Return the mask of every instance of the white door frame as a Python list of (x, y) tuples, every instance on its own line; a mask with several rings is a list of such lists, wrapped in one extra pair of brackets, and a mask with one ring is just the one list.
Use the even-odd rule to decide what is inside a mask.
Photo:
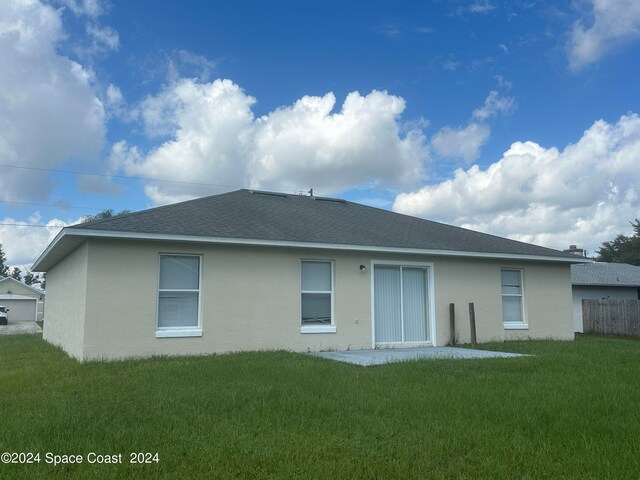
[(375, 324), (375, 266), (380, 265), (403, 267), (420, 267), (426, 269), (428, 281), (427, 290), (429, 326), (429, 332), (431, 340), (426, 342), (415, 342), (393, 343), (385, 344), (390, 346), (415, 345), (424, 345), (437, 346), (436, 336), (435, 305), (434, 269), (433, 262), (397, 261), (399, 260), (371, 260), (370, 264), (371, 278), (371, 314), (372, 336), (372, 348), (376, 349)]

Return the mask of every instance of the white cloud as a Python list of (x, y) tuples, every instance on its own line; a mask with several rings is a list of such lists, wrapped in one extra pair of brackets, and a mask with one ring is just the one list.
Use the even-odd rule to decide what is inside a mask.
[[(147, 98), (138, 108), (148, 133), (171, 136), (162, 145), (145, 154), (120, 142), (114, 148), (112, 162), (131, 175), (182, 181), (286, 190), (291, 191), (313, 187), (316, 192), (331, 193), (362, 184), (375, 186), (404, 187), (417, 184), (424, 176), (424, 164), (429, 156), (420, 127), (408, 128), (399, 120), (405, 106), (404, 99), (383, 92), (374, 91), (365, 96), (353, 91), (346, 98), (339, 111), (335, 111), (336, 100), (332, 92), (322, 97), (306, 96), (289, 106), (279, 108), (260, 118), (255, 118), (251, 109), (256, 100), (231, 81), (222, 79), (207, 84), (183, 78), (158, 95)], [(156, 203), (165, 203), (212, 192), (202, 187), (157, 183), (146, 187), (146, 194)]]
[(455, 72), (461, 66), (461, 62), (453, 60), (445, 60), (441, 65), (443, 70), (450, 72)]
[(196, 80), (201, 83), (205, 83), (210, 81), (218, 64), (218, 60), (213, 60), (185, 49), (175, 49), (171, 50), (156, 50), (152, 53), (144, 57), (135, 60), (133, 67), (137, 69), (139, 75), (143, 78), (145, 83), (152, 84), (159, 82), (167, 85), (176, 83), (183, 78), (188, 78)]
[(596, 62), (609, 53), (622, 47), (640, 38), (640, 3), (636, 0), (590, 0), (591, 9), (589, 26), (584, 25), (588, 22), (583, 18), (575, 22), (569, 40), (568, 51), (570, 67), (574, 69), (579, 69)]
[(167, 80), (174, 83), (183, 77), (195, 77), (201, 82), (207, 82), (210, 78), (212, 73), (216, 66), (216, 62), (205, 57), (183, 49), (174, 51), (167, 55)]
[[(52, 219), (47, 222), (44, 227), (35, 225), (42, 225), (42, 220), (40, 214), (36, 212), (25, 221), (7, 217), (0, 220), (0, 243), (7, 257), (7, 264), (14, 265), (29, 265), (35, 261), (59, 232), (61, 228), (69, 224), (78, 223), (80, 219), (70, 223), (64, 221), (59, 219)], [(14, 224), (12, 225), (1, 225), (3, 224)], [(24, 269), (22, 273), (26, 273)]]
[(628, 114), (612, 125), (600, 119), (587, 129), (580, 140), (561, 151), (556, 148), (545, 148), (533, 142), (515, 142), (499, 161), (483, 169), (475, 165), (467, 170), (458, 169), (453, 178), (438, 184), (426, 186), (417, 191), (398, 195), (394, 203), (394, 210), (404, 213), (448, 222), (483, 231), (558, 248), (565, 248), (570, 244), (582, 244), (592, 251), (604, 241), (612, 239), (618, 233), (630, 230), (628, 222), (638, 216), (640, 175), (636, 160), (640, 155), (640, 117), (636, 114)]
[(96, 18), (105, 13), (105, 5), (103, 1), (99, 0), (56, 0), (57, 3), (66, 7), (77, 16), (86, 16), (90, 18)]
[(487, 14), (495, 10), (496, 6), (488, 0), (481, 0), (483, 1), (467, 2), (463, 2), (463, 6), (460, 6), (455, 9), (455, 15), (482, 14)]
[(466, 126), (454, 127), (444, 127), (435, 134), (431, 141), (431, 146), (440, 157), (459, 158), (469, 163), (477, 159), (480, 155), (480, 150), (490, 137), (491, 129), (486, 122), (499, 114), (508, 114), (515, 108), (515, 99), (511, 97), (503, 97), (495, 90), (489, 93), (482, 107), (474, 110), (472, 114), (472, 120)]
[(399, 39), (402, 35), (402, 31), (400, 27), (394, 24), (385, 24), (374, 27), (374, 31), (375, 31), (389, 38), (390, 39), (395, 40)]
[[(0, 71), (0, 157), (3, 163), (29, 167), (54, 168), (68, 158), (82, 158), (88, 161), (95, 160), (104, 142), (105, 128), (105, 112), (101, 101), (96, 97), (91, 84), (92, 74), (81, 65), (57, 53), (56, 46), (65, 36), (59, 11), (35, 1), (0, 2)], [(25, 170), (3, 168), (0, 177), (0, 199), (6, 201), (45, 199), (51, 191), (52, 183), (47, 175)]]
[(483, 1), (475, 2), (468, 6), (468, 11), (471, 13), (477, 13), (484, 14), (492, 11), (497, 7), (487, 0)]
[(472, 122), (466, 126), (457, 128), (445, 127), (438, 131), (431, 141), (432, 148), (442, 157), (461, 158), (467, 162), (471, 162), (479, 157), (481, 148), (489, 138), (490, 134), (490, 127), (483, 123), (476, 123)]
[(119, 34), (112, 27), (106, 26), (102, 26), (95, 24), (86, 24), (86, 30), (87, 34), (91, 40), (91, 49), (96, 52), (115, 50), (119, 49)]
[(508, 114), (513, 110), (515, 103), (515, 99), (512, 97), (501, 97), (497, 91), (493, 90), (485, 100), (483, 106), (473, 111), (472, 115), (474, 119), (483, 121), (491, 118), (499, 114)]

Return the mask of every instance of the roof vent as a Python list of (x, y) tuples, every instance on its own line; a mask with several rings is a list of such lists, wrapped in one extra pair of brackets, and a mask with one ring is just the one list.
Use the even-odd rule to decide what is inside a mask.
[(313, 197), (314, 200), (319, 201), (337, 203), (347, 204), (346, 200), (342, 199), (333, 198), (325, 197)]
[(288, 198), (288, 195), (284, 193), (272, 192), (266, 191), (250, 190), (251, 194), (256, 195), (272, 196), (277, 197)]

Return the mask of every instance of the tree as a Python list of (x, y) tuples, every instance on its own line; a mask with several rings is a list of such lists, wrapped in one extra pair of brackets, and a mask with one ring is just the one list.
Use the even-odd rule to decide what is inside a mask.
[(10, 276), (15, 279), (19, 281), (21, 281), (21, 272), (20, 268), (16, 267), (13, 267), (12, 271)]
[(23, 278), (23, 281), (25, 284), (30, 286), (34, 284), (40, 283), (40, 280), (37, 275), (34, 275), (31, 271), (27, 271)]
[(86, 223), (94, 221), (112, 218), (116, 216), (131, 213), (133, 213), (129, 210), (122, 210), (118, 212), (112, 209), (106, 209), (95, 215), (87, 215), (82, 218), (81, 222)]
[(640, 221), (637, 217), (634, 222), (630, 222), (634, 232), (632, 236), (626, 236), (622, 234), (617, 235), (615, 239), (611, 241), (603, 242), (601, 247), (597, 252), (597, 261), (605, 262), (624, 263), (640, 266)]
[(0, 244), (0, 277), (7, 277), (9, 274), (9, 267), (6, 263), (6, 256), (2, 248), (2, 244)]

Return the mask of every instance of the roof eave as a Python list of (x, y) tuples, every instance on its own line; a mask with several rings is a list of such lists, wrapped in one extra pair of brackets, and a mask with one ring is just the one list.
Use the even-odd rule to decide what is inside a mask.
[[(495, 259), (537, 261), (574, 264), (579, 263), (591, 263), (591, 259), (576, 257), (567, 257), (524, 254), (513, 254), (493, 252), (481, 252), (450, 250), (397, 247), (387, 247), (371, 245), (336, 244), (274, 240), (253, 239), (222, 237), (212, 237), (184, 235), (174, 235), (117, 231), (106, 231), (66, 227), (60, 232), (34, 264), (32, 268), (35, 271), (46, 271), (72, 250), (69, 246), (73, 248), (86, 239), (93, 238), (103, 238), (131, 240), (150, 240), (179, 242), (235, 245), (281, 247), (359, 251), (457, 257), (465, 257)], [(63, 242), (64, 238), (75, 238), (76, 242), (68, 243), (68, 251), (56, 251), (64, 247)]]
[(61, 230), (51, 242), (44, 251), (32, 265), (31, 270), (35, 272), (46, 272), (48, 268), (47, 260), (49, 260), (53, 251), (57, 248), (62, 238), (64, 238), (67, 234), (68, 227), (61, 228)]

